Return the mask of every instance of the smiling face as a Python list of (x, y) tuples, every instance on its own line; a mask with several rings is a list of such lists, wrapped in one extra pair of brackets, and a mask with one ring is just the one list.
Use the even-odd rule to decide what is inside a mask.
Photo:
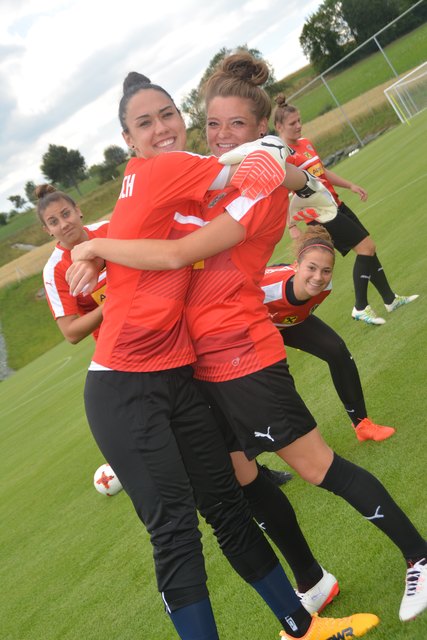
[(251, 101), (247, 99), (238, 97), (221, 97), (217, 96), (210, 101), (207, 110), (207, 139), (210, 150), (214, 155), (218, 157), (224, 153), (244, 143), (253, 141), (265, 134), (268, 129), (267, 118), (262, 118), (259, 122), (251, 108)]
[(286, 143), (291, 145), (296, 143), (301, 136), (302, 130), (302, 126), (301, 119), (299, 111), (295, 111), (286, 114), (283, 119), (281, 123), (277, 122), (275, 126), (278, 134), (281, 139)]
[(44, 229), (48, 234), (52, 236), (66, 249), (71, 249), (77, 244), (87, 239), (87, 235), (83, 225), (81, 212), (78, 206), (74, 207), (64, 199), (62, 198), (50, 203), (43, 212)]
[(150, 158), (168, 151), (181, 151), (185, 148), (186, 136), (185, 125), (183, 120), (172, 101), (163, 92), (153, 89), (146, 89), (138, 92), (128, 101), (126, 112), (126, 119), (127, 131), (123, 131), (123, 136), (128, 146), (135, 150), (137, 157)]
[(304, 250), (298, 263), (294, 280), (294, 294), (298, 300), (306, 300), (320, 293), (327, 287), (331, 280), (334, 266), (334, 255), (329, 249), (316, 248)]

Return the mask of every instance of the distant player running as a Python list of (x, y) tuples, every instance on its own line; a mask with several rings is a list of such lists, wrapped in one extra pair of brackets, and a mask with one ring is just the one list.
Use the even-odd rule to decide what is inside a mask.
[[(415, 300), (419, 295), (403, 296), (395, 294), (389, 284), (376, 252), (376, 246), (369, 233), (354, 213), (339, 197), (333, 186), (345, 188), (359, 195), (361, 200), (365, 201), (369, 195), (363, 188), (341, 177), (325, 168), (313, 144), (309, 139), (301, 137), (302, 126), (300, 114), (297, 108), (287, 103), (283, 94), (276, 97), (276, 108), (274, 112), (274, 125), (280, 137), (296, 153), (293, 157), (296, 165), (322, 180), (333, 196), (338, 206), (338, 211), (335, 218), (325, 221), (318, 218), (314, 221), (305, 220), (308, 224), (321, 223), (327, 228), (333, 240), (335, 248), (345, 257), (352, 249), (356, 254), (353, 272), (353, 279), (355, 294), (355, 303), (352, 312), (352, 318), (374, 325), (385, 324), (385, 319), (377, 315), (368, 303), (368, 285), (370, 281), (378, 291), (383, 300), (386, 310), (390, 312)], [(291, 220), (290, 225), (291, 236), (295, 238), (299, 230)]]
[(362, 388), (357, 368), (352, 356), (342, 338), (330, 327), (313, 313), (318, 306), (332, 291), (332, 276), (335, 259), (335, 253), (330, 235), (320, 224), (307, 228), (306, 232), (297, 239), (297, 261), (291, 265), (274, 265), (266, 269), (262, 285), (265, 295), (265, 300), (274, 323), (279, 329), (286, 345), (309, 353), (327, 362), (336, 391), (349, 416), (359, 441), (371, 440), (382, 441), (392, 436), (395, 432), (394, 428), (373, 423), (368, 417)]

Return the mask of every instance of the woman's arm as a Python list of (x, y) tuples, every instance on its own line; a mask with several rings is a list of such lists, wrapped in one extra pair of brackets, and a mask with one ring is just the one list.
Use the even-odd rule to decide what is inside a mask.
[(368, 196), (367, 191), (360, 186), (345, 179), (339, 176), (335, 173), (325, 168), (325, 176), (328, 181), (333, 185), (339, 187), (348, 189), (354, 193), (359, 194), (361, 201), (366, 201)]
[(76, 315), (70, 315), (57, 318), (57, 325), (66, 340), (72, 344), (76, 344), (89, 335), (100, 326), (103, 317), (102, 312), (103, 308), (102, 305), (82, 316)]
[[(159, 240), (147, 239), (121, 240), (96, 238), (79, 244), (72, 251), (72, 261), (91, 259), (97, 257), (129, 267), (137, 269), (154, 270), (163, 270), (178, 269), (192, 264), (200, 260), (208, 258), (232, 247), (245, 239), (245, 229), (227, 213), (222, 213), (210, 223), (182, 238), (175, 240)], [(75, 296), (76, 285), (69, 282)]]

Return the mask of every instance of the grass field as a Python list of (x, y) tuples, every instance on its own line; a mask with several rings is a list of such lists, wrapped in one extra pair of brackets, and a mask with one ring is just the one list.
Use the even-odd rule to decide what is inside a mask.
[[(89, 433), (84, 414), (82, 394), (86, 369), (93, 350), (92, 340), (73, 346), (63, 342), (0, 384), (0, 445), (2, 456), (1, 596), (1, 640), (106, 640), (161, 640), (175, 637), (156, 591), (149, 540), (123, 493), (108, 499), (96, 493), (92, 485), (92, 473), (103, 461)], [(380, 259), (393, 286), (399, 294), (419, 293), (421, 299), (389, 316), (384, 327), (370, 327), (349, 319), (353, 302), (351, 280), (352, 258), (337, 258), (333, 294), (319, 310), (318, 314), (344, 337), (359, 367), (371, 418), (398, 428), (395, 437), (383, 443), (358, 443), (336, 396), (326, 367), (319, 360), (289, 349), (289, 361), (300, 392), (315, 415), (326, 439), (339, 453), (370, 469), (382, 480), (424, 534), (426, 517), (425, 410), (427, 304), (426, 257), (426, 235), (424, 221), (426, 169), (421, 160), (427, 153), (427, 112), (408, 125), (401, 125), (338, 166), (337, 172), (366, 187), (370, 194), (367, 204), (359, 204), (352, 194), (345, 201), (358, 212), (376, 240)], [(381, 625), (366, 637), (378, 640), (425, 640), (427, 636), (427, 615), (404, 625), (398, 621), (398, 609), (403, 591), (404, 561), (390, 541), (339, 499), (296, 478), (286, 487), (307, 537), (321, 563), (339, 577), (342, 593), (328, 611), (335, 617), (357, 611), (373, 611), (381, 617)], [(278, 638), (279, 625), (251, 589), (232, 573), (217, 547), (210, 530), (202, 523), (210, 590), (222, 640), (260, 640)], [(283, 241), (274, 254), (277, 262), (291, 256)], [(376, 293), (370, 295), (372, 306), (381, 312), (381, 304)], [(263, 455), (262, 461), (279, 468), (274, 456)], [(37, 332), (30, 325), (27, 341), (38, 341)]]

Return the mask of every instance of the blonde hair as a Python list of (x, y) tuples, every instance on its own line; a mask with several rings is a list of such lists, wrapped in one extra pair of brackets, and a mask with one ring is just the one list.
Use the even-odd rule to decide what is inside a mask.
[(267, 64), (264, 60), (258, 59), (249, 53), (243, 51), (228, 55), (222, 60), (214, 72), (208, 79), (202, 88), (206, 109), (214, 97), (238, 97), (250, 101), (252, 110), (258, 122), (263, 118), (270, 118), (272, 107), (270, 97), (261, 86), (268, 80), (270, 72)]

